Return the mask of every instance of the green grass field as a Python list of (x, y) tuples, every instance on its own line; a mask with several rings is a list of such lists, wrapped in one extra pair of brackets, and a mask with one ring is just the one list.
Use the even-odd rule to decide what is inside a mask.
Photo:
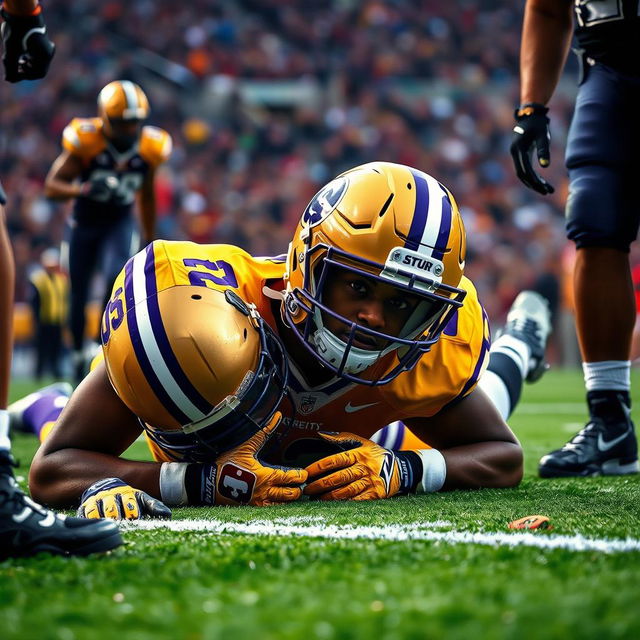
[[(571, 639), (640, 638), (640, 477), (542, 481), (535, 476), (538, 458), (562, 443), (584, 423), (582, 382), (579, 372), (552, 371), (539, 383), (524, 390), (522, 405), (510, 422), (526, 450), (526, 477), (518, 489), (461, 492), (395, 499), (365, 504), (303, 502), (275, 508), (175, 509), (170, 528), (126, 528), (126, 546), (110, 554), (82, 559), (43, 556), (0, 564), (0, 639), (124, 639), (277, 639), (423, 638), (480, 639), (537, 637)], [(551, 517), (553, 531), (512, 532), (505, 525), (517, 517), (540, 513)], [(36, 443), (23, 435), (14, 441), (14, 452), (24, 463), (18, 474), (24, 476)], [(130, 454), (147, 459), (145, 447), (137, 442)], [(638, 370), (632, 380), (636, 404), (640, 404)], [(30, 390), (15, 384), (15, 396)]]

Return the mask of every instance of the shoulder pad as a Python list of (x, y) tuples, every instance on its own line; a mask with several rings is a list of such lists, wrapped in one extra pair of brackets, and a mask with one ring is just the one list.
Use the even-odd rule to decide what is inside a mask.
[(152, 126), (144, 126), (140, 135), (139, 148), (139, 154), (150, 166), (155, 167), (165, 162), (168, 158), (172, 150), (172, 140), (170, 134), (164, 130), (160, 128)]
[(63, 148), (75, 155), (87, 158), (94, 156), (106, 147), (106, 142), (102, 133), (102, 120), (99, 118), (74, 118), (64, 129), (62, 137), (62, 144)]

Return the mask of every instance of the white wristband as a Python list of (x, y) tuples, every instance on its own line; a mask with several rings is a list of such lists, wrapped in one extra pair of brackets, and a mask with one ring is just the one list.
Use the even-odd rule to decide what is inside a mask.
[(189, 504), (185, 485), (185, 474), (189, 463), (165, 462), (161, 466), (159, 479), (161, 498), (166, 505), (173, 506), (180, 506)]
[(446, 462), (441, 452), (435, 449), (421, 449), (419, 450), (414, 450), (421, 458), (423, 465), (423, 472), (422, 479), (417, 486), (416, 493), (427, 493), (439, 491), (443, 487), (446, 477)]

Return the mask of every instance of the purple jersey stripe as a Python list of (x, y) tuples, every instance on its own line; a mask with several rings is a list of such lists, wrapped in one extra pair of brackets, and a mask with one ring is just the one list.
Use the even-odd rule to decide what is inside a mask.
[(443, 192), (442, 207), (442, 212), (440, 226), (435, 248), (432, 255), (435, 259), (442, 260), (449, 238), (451, 226), (452, 210), (450, 199), (447, 192), (442, 185), (438, 183)]
[(467, 382), (459, 395), (461, 397), (465, 395), (468, 391), (477, 381), (479, 377), (481, 369), (485, 359), (485, 357), (491, 346), (489, 341), (483, 339), (482, 344), (481, 351), (472, 375)]
[(133, 287), (133, 258), (125, 264), (125, 297), (127, 309), (128, 327), (130, 338), (139, 364), (152, 390), (165, 408), (174, 418), (182, 424), (189, 422), (190, 420), (173, 401), (161, 384), (152, 366), (144, 349), (139, 331), (137, 320)]
[(443, 331), (443, 334), (451, 337), (455, 337), (458, 332), (458, 312), (456, 311), (452, 316), (446, 325)]
[(429, 192), (426, 179), (417, 171), (411, 170), (414, 180), (416, 188), (416, 199), (411, 226), (408, 237), (405, 243), (405, 247), (411, 250), (417, 251), (420, 245), (426, 224), (429, 201)]
[[(483, 337), (481, 351), (472, 375), (466, 383), (459, 395), (444, 406), (449, 406), (455, 403), (464, 397), (464, 396), (477, 381), (479, 377), (481, 369), (487, 353), (491, 347), (491, 340)], [(484, 327), (489, 326), (488, 319), (485, 309), (481, 306), (483, 318), (483, 334), (484, 332)]]
[[(179, 363), (168, 339), (158, 304), (156, 274), (154, 252), (151, 244), (146, 249), (147, 253), (144, 268), (147, 296), (146, 303), (152, 328), (159, 350), (168, 369), (174, 379), (187, 398), (205, 415), (213, 409), (213, 405), (204, 398), (187, 377)], [(191, 416), (191, 420), (199, 419), (201, 416)]]

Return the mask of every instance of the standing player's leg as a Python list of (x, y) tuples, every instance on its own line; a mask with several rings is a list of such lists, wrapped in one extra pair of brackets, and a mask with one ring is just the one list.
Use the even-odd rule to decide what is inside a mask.
[(10, 447), (8, 435), (8, 415), (6, 411), (8, 399), (13, 341), (13, 304), (15, 273), (13, 254), (6, 225), (4, 205), (6, 201), (5, 194), (0, 184), (0, 451), (9, 451)]
[(104, 309), (111, 298), (113, 285), (117, 276), (121, 271), (128, 260), (135, 252), (139, 243), (132, 218), (128, 216), (112, 227), (109, 231), (105, 238), (103, 257), (103, 271), (105, 279), (105, 294), (102, 308)]
[(122, 544), (122, 537), (114, 522), (90, 520), (60, 516), (42, 507), (31, 500), (20, 490), (13, 475), (13, 469), (16, 465), (10, 452), (9, 429), (9, 416), (7, 406), (12, 346), (12, 332), (14, 271), (13, 256), (5, 222), (4, 193), (0, 185), (0, 276), (2, 284), (0, 288), (0, 560), (11, 557), (28, 556), (42, 551), (66, 555), (83, 555), (110, 550)]
[(70, 291), (69, 324), (72, 337), (72, 357), (75, 383), (79, 383), (84, 377), (87, 365), (84, 350), (86, 319), (86, 307), (89, 296), (91, 282), (97, 266), (101, 246), (106, 230), (76, 226), (70, 229), (69, 236), (69, 277)]
[(640, 95), (640, 82), (597, 65), (588, 70), (587, 80), (580, 89), (567, 145), (566, 162), (569, 169), (570, 188), (566, 214), (568, 238), (575, 242), (577, 250), (574, 274), (574, 289), (577, 333), (582, 356), (589, 417), (587, 424), (568, 444), (541, 458), (539, 470), (542, 477), (549, 477), (628, 474), (638, 472), (637, 445), (631, 414), (630, 379), (630, 351), (634, 320), (634, 301), (628, 253), (631, 243), (636, 239), (640, 222), (640, 208), (636, 186), (640, 165), (637, 155), (640, 134), (635, 112)]

